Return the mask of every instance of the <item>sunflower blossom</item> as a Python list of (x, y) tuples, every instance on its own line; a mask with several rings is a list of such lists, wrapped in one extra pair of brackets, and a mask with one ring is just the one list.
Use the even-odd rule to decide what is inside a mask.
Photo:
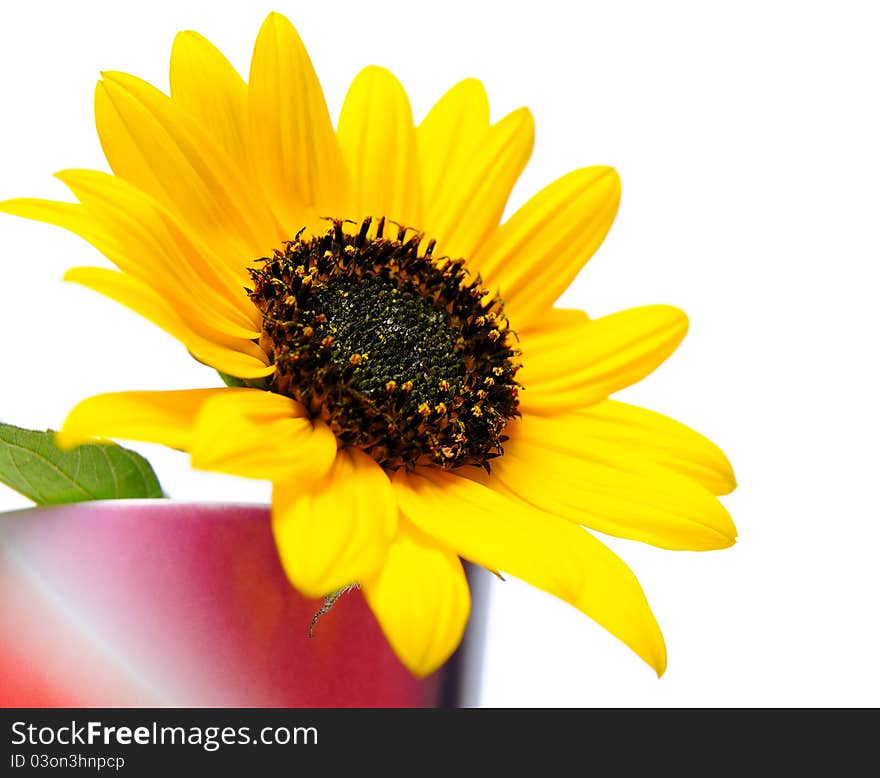
[(113, 174), (79, 169), (58, 173), (78, 202), (17, 199), (0, 204), (3, 211), (63, 226), (88, 240), (119, 269), (71, 268), (65, 277), (125, 304), (178, 339), (196, 359), (218, 370), (232, 386), (191, 390), (110, 393), (88, 398), (72, 410), (59, 437), (68, 446), (95, 436), (156, 442), (189, 452), (194, 467), (272, 481), (272, 525), (281, 561), (292, 584), (308, 596), (321, 597), (357, 582), (400, 660), (417, 675), (430, 673), (446, 660), (462, 638), (471, 603), (461, 559), (523, 579), (581, 609), (662, 674), (666, 664), (665, 643), (638, 581), (625, 564), (585, 528), (670, 549), (713, 550), (733, 544), (736, 528), (717, 498), (736, 485), (728, 460), (712, 442), (673, 420), (608, 398), (648, 374), (672, 353), (688, 329), (683, 312), (664, 305), (636, 308), (598, 319), (553, 304), (599, 246), (613, 222), (620, 196), (619, 176), (609, 167), (578, 168), (540, 191), (502, 225), (501, 214), (534, 144), (532, 116), (523, 108), (492, 124), (482, 84), (469, 78), (450, 89), (417, 126), (401, 84), (385, 68), (367, 67), (352, 82), (335, 129), (307, 52), (290, 22), (272, 13), (259, 31), (247, 83), (209, 42), (192, 31), (177, 35), (171, 57), (170, 96), (128, 73), (104, 72), (95, 92), (96, 128)]

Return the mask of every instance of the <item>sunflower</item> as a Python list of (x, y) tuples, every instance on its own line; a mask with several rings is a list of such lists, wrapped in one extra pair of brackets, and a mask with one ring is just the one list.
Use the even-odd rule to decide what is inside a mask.
[(119, 269), (73, 268), (65, 277), (125, 304), (177, 338), (197, 360), (221, 372), (227, 386), (192, 390), (112, 393), (91, 397), (73, 408), (58, 437), (67, 446), (95, 436), (156, 442), (189, 452), (193, 467), (272, 481), (272, 532), (291, 584), (308, 596), (325, 596), (357, 582), (395, 652), (415, 675), (428, 674), (444, 662), (459, 643), (469, 614), (470, 597), (461, 559), (523, 579), (581, 609), (662, 674), (667, 661), (663, 638), (639, 584), (627, 566), (586, 528), (671, 549), (712, 550), (734, 543), (735, 525), (716, 498), (736, 485), (728, 461), (714, 443), (662, 415), (609, 399), (609, 395), (643, 378), (671, 354), (686, 333), (687, 317), (676, 308), (660, 305), (636, 308), (598, 319), (553, 305), (607, 235), (618, 206), (621, 183), (610, 167), (579, 168), (548, 185), (501, 225), (502, 210), (533, 146), (533, 123), (528, 109), (517, 110), (492, 125), (482, 84), (470, 78), (451, 88), (416, 127), (404, 89), (388, 70), (369, 66), (352, 81), (335, 130), (308, 54), (289, 20), (271, 13), (258, 34), (247, 84), (217, 49), (193, 31), (177, 35), (171, 57), (170, 96), (126, 73), (104, 72), (94, 95), (97, 130), (112, 173), (70, 169), (57, 174), (79, 202), (16, 199), (0, 204), (3, 211), (66, 227), (92, 243)]

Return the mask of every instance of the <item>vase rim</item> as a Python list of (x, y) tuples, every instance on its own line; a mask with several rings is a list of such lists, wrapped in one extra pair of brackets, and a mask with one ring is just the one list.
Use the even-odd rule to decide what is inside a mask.
[(124, 498), (81, 501), (58, 504), (37, 505), (0, 512), (0, 516), (7, 519), (20, 514), (42, 513), (76, 509), (96, 510), (102, 512), (125, 508), (148, 508), (162, 511), (198, 508), (217, 512), (251, 510), (269, 511), (270, 505), (265, 502), (231, 501), (219, 501), (188, 499), (154, 498)]

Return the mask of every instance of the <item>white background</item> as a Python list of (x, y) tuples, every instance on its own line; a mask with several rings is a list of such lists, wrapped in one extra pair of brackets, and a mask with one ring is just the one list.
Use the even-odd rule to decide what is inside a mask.
[[(877, 663), (880, 521), (875, 497), (878, 469), (878, 282), (880, 203), (880, 53), (874, 3), (754, 2), (381, 2), (79, 2), (0, 4), (0, 198), (29, 195), (65, 198), (52, 172), (68, 167), (104, 167), (91, 116), (93, 85), (101, 69), (126, 69), (167, 89), (167, 58), (175, 31), (192, 27), (207, 35), (246, 75), (252, 42), (266, 11), (282, 10), (300, 30), (324, 84), (334, 116), (354, 72), (369, 62), (391, 67), (409, 91), (417, 120), (449, 85), (466, 76), (479, 76), (489, 91), (495, 118), (522, 104), (531, 107), (538, 125), (535, 153), (513, 196), (512, 207), (567, 170), (587, 164), (612, 164), (622, 175), (625, 190), (619, 217), (606, 243), (564, 299), (597, 315), (639, 304), (663, 302), (679, 305), (691, 316), (691, 333), (672, 360), (622, 397), (669, 414), (708, 434), (729, 453), (742, 485), (726, 503), (740, 526), (740, 542), (732, 550), (704, 554), (674, 553), (620, 541), (612, 543), (638, 574), (667, 637), (669, 672), (660, 681), (636, 657), (575, 610), (517, 582), (493, 583), (484, 675), (469, 703), (496, 706), (876, 706), (880, 701)], [(68, 266), (94, 263), (98, 254), (79, 239), (51, 227), (0, 216), (0, 418), (26, 427), (58, 426), (74, 402), (97, 391), (213, 385), (217, 380), (170, 338), (112, 302), (59, 280)], [(174, 498), (266, 500), (266, 485), (189, 471), (184, 456), (142, 445)], [(0, 508), (27, 504), (11, 493), (1, 492)]]

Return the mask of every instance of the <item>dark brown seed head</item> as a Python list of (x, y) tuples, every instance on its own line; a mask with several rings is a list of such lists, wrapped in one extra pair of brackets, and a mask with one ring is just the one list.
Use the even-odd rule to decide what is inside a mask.
[(277, 368), (267, 388), (296, 399), (329, 424), (341, 445), (361, 448), (387, 470), (429, 463), (448, 468), (474, 464), (488, 469), (489, 460), (502, 453), (503, 431), (509, 419), (517, 416), (516, 351), (500, 298), (489, 294), (478, 277), (471, 277), (462, 260), (436, 259), (420, 232), (396, 227), (388, 237), (383, 219), (374, 224), (367, 218), (354, 233), (337, 219), (323, 235), (292, 240), (250, 272), (255, 286), (250, 296), (263, 314), (261, 345)]

